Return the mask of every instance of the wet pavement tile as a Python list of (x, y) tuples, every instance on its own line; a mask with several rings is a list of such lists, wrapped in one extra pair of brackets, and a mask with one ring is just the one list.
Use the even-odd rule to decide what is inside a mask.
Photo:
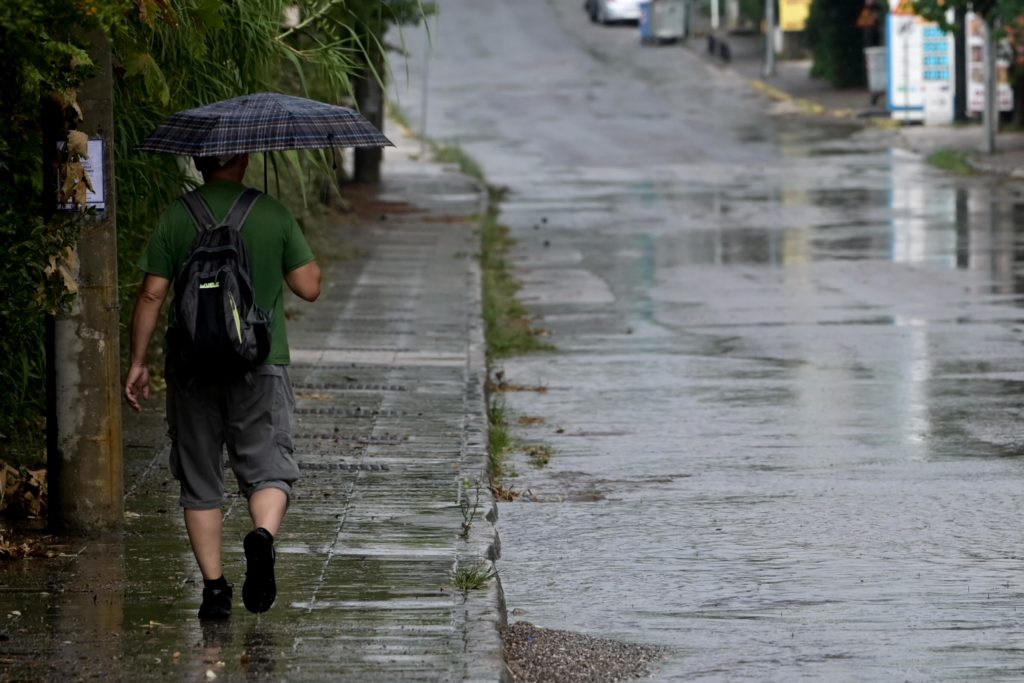
[[(337, 237), (355, 243), (360, 256), (325, 268), (326, 294), (312, 306), (288, 305), (297, 312), (289, 327), (294, 362), (291, 369), (297, 401), (295, 455), (303, 474), (277, 542), (278, 601), (266, 615), (250, 615), (240, 603), (245, 564), (240, 540), (251, 526), (243, 499), (231, 497), (225, 507), (224, 575), (234, 584), (234, 614), (226, 624), (200, 624), (196, 617), (202, 584), (185, 536), (174, 483), (166, 469), (167, 445), (157, 400), (142, 417), (126, 416), (126, 519), (124, 532), (105, 539), (69, 539), (61, 546), (64, 556), (0, 564), (0, 680), (256, 680), (393, 681), (498, 680), (502, 670), (495, 586), (469, 596), (451, 586), (451, 572), (463, 563), (476, 561), (494, 537), (482, 515), (468, 540), (461, 537), (463, 518), (459, 506), (463, 478), (481, 473), (487, 456), (478, 432), (485, 421), (478, 293), (474, 260), (451, 257), (473, 243), (480, 197), (477, 185), (454, 173), (443, 176), (398, 156), (382, 190), (408, 204), (400, 223), (369, 216)], [(462, 199), (438, 205), (438, 193)]]

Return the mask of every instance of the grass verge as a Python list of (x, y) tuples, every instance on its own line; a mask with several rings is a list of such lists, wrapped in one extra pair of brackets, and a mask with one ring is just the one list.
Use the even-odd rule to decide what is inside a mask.
[(496, 571), (492, 568), (483, 563), (477, 563), (472, 565), (464, 566), (460, 566), (451, 573), (450, 579), (452, 584), (457, 588), (463, 591), (477, 590), (485, 587), (489, 581), (496, 576)]
[(531, 352), (553, 350), (554, 346), (541, 340), (546, 331), (532, 326), (528, 309), (515, 297), (521, 287), (507, 261), (507, 254), (514, 242), (509, 236), (508, 228), (498, 223), (496, 210), (491, 208), (481, 221), (481, 262), (483, 285), (483, 311), (487, 349), (489, 357), (496, 358)]
[(964, 151), (952, 150), (940, 150), (930, 155), (927, 160), (929, 164), (938, 168), (957, 175), (972, 175), (975, 171), (967, 160), (969, 153)]
[(499, 482), (506, 475), (505, 463), (506, 457), (512, 446), (512, 440), (509, 434), (507, 416), (503, 401), (492, 396), (488, 403), (488, 415), (489, 475), (492, 483)]

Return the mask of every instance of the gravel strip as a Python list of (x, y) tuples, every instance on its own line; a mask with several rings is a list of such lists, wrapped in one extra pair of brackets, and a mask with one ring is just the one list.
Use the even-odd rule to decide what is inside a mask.
[(669, 650), (665, 648), (633, 644), (571, 632), (538, 627), (521, 620), (502, 630), (505, 659), (516, 683), (570, 683), (585, 682), (590, 683), (624, 681), (648, 676), (650, 663), (668, 656)]

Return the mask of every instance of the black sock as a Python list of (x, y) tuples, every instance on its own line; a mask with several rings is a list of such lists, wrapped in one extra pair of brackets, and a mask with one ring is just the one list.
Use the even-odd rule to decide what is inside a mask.
[(223, 575), (216, 579), (204, 579), (203, 582), (205, 588), (214, 589), (224, 589), (229, 585)]

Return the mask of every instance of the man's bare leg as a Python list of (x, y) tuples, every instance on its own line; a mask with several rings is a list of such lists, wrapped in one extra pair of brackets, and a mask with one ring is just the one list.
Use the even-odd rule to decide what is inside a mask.
[(253, 493), (249, 499), (249, 511), (255, 527), (266, 529), (272, 536), (276, 537), (288, 506), (288, 496), (283, 490), (276, 488), (264, 488)]
[(195, 557), (202, 573), (204, 579), (210, 580), (220, 578), (223, 574), (222, 559), (221, 555), (223, 526), (223, 516), (220, 509), (201, 510), (185, 509), (184, 514), (185, 524)]

